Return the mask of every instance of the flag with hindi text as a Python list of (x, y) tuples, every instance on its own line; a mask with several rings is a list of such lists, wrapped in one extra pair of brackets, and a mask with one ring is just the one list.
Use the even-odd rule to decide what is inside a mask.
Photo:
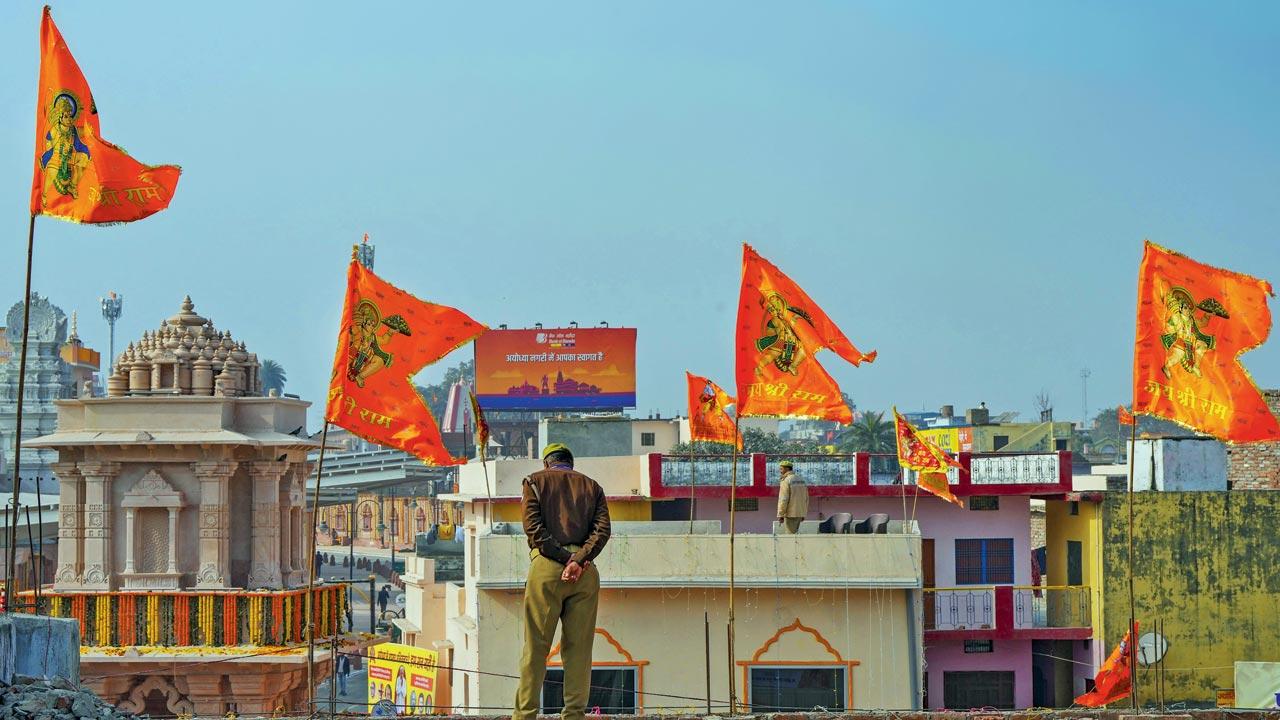
[(38, 85), (34, 171), (30, 201), (30, 215), (45, 215), (79, 223), (108, 224), (136, 221), (168, 208), (182, 171), (175, 165), (150, 166), (137, 161), (122, 149), (102, 138), (97, 106), (87, 82), (50, 15), (47, 5), (43, 13), (40, 37), (41, 58)]
[(748, 245), (744, 244), (743, 270), (736, 330), (737, 416), (805, 417), (831, 420), (846, 424), (852, 421), (852, 414), (834, 380), (817, 361), (815, 355), (821, 349), (829, 349), (855, 366), (875, 359), (876, 352), (864, 353), (858, 350), (818, 305), (792, 280)]
[(917, 487), (963, 508), (963, 503), (950, 490), (947, 475), (948, 467), (962, 468), (961, 464), (936, 445), (920, 435), (916, 429), (893, 408), (897, 443), (899, 466), (917, 472)]
[(689, 413), (690, 425), (690, 442), (702, 441), (735, 445), (741, 450), (742, 440), (734, 420), (728, 413), (727, 408), (736, 401), (708, 378), (693, 374), (687, 371)]
[(1133, 412), (1158, 416), (1227, 442), (1250, 442), (1280, 439), (1280, 425), (1238, 357), (1265, 342), (1272, 321), (1266, 299), (1274, 294), (1268, 281), (1203, 264), (1147, 241), (1140, 269), (1134, 366)]
[(487, 328), (454, 308), (425, 302), (379, 278), (372, 271), (353, 259), (348, 267), (348, 284), (326, 409), (325, 419), (369, 441), (410, 452), (432, 466), (465, 464), (466, 458), (455, 458), (446, 450), (439, 428), (411, 379), (423, 368), (481, 334)]

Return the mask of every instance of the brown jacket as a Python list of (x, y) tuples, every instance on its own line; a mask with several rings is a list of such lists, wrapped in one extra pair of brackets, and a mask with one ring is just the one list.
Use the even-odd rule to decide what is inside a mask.
[[(585, 475), (570, 469), (550, 468), (533, 473), (523, 482), (523, 523), (529, 546), (544, 556), (565, 565), (571, 560), (582, 563), (596, 559), (610, 537), (611, 525), (605, 494), (599, 484)], [(572, 552), (566, 546), (581, 548)]]

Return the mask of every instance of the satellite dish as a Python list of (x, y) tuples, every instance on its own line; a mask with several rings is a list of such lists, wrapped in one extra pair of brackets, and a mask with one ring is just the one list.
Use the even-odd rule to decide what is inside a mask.
[(1139, 636), (1137, 660), (1143, 666), (1153, 665), (1161, 660), (1168, 651), (1168, 642), (1166, 638), (1158, 633), (1147, 633)]

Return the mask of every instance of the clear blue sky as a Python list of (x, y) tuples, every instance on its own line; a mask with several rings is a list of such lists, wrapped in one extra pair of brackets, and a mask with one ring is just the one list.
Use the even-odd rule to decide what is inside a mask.
[[(489, 325), (610, 321), (639, 328), (639, 412), (681, 410), (685, 368), (728, 382), (741, 241), (750, 241), (804, 286), (863, 350), (879, 349), (880, 360), (856, 370), (823, 353), (838, 382), (865, 408), (987, 405), (1031, 414), (1042, 387), (1065, 418), (1081, 414), (1080, 368), (1090, 367), (1090, 408), (1128, 399), (1136, 271), (1144, 236), (1205, 261), (1280, 281), (1280, 7), (1272, 3), (688, 3), (398, 3), (376, 11), (357, 3), (104, 3), (58, 2), (53, 14), (96, 93), (104, 135), (146, 162), (182, 164), (184, 176), (170, 210), (137, 224), (102, 229), (38, 220), (35, 289), (82, 316), (81, 335), (105, 352), (108, 337), (96, 299), (113, 288), (126, 296), (118, 343), (156, 326), (190, 292), (200, 311), (288, 369), (289, 390), (319, 400), (330, 368), (347, 250), (367, 230), (377, 244), (380, 274), (423, 297), (458, 306)], [(5, 308), (20, 297), (31, 159), (40, 3), (7, 2), (0, 12), (0, 223), (6, 237), (0, 299)], [(1280, 387), (1280, 339), (1245, 357), (1260, 385)]]

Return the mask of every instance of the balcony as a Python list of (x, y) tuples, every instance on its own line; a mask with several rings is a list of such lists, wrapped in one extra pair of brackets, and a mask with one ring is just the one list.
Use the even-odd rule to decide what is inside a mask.
[(952, 588), (928, 588), (924, 590), (923, 621), (927, 639), (1087, 639), (1092, 637), (1091, 593), (1089, 586), (972, 586)]
[[(902, 533), (900, 525), (889, 528), (899, 532), (879, 535), (738, 535), (735, 540), (735, 583), (737, 587), (836, 588), (917, 588), (921, 586), (920, 535)], [(630, 533), (619, 523), (598, 563), (603, 588), (722, 587), (728, 586), (729, 536), (719, 533), (718, 521), (699, 521), (691, 535), (686, 522), (669, 524), (683, 526), (684, 532), (661, 527), (667, 523), (635, 523), (665, 530), (665, 534)], [(476, 545), (476, 585), (481, 589), (522, 589), (530, 562), (526, 537), (499, 523), (494, 533), (479, 536)]]
[[(770, 455), (758, 453), (739, 457), (737, 472), (737, 495), (741, 497), (767, 497), (776, 495), (779, 479), (778, 460), (791, 459), (813, 496), (897, 496), (915, 494), (915, 472), (900, 468), (895, 455), (862, 453), (839, 455)], [(1022, 495), (1055, 496), (1070, 492), (1072, 487), (1070, 451), (1040, 453), (961, 453), (956, 457), (962, 467), (950, 469), (948, 477), (952, 492), (957, 496), (980, 495)], [(722, 455), (673, 455), (651, 454), (649, 458), (649, 492), (654, 498), (696, 497), (723, 497), (729, 494), (733, 469), (730, 457)]]

